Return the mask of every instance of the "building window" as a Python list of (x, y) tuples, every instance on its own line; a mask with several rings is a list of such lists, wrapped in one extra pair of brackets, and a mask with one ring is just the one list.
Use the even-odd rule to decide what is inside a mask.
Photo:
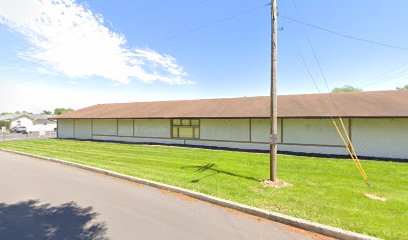
[(172, 138), (193, 139), (198, 139), (200, 136), (200, 120), (196, 119), (172, 119)]

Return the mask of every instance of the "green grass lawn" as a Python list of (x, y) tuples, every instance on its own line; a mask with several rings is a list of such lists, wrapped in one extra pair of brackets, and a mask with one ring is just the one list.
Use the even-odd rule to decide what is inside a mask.
[[(280, 189), (263, 188), (258, 181), (268, 178), (269, 166), (268, 154), (262, 154), (160, 146), (153, 146), (95, 142), (86, 142), (70, 140), (33, 140), (31, 141), (13, 141), (0, 143), (0, 148), (15, 150), (56, 158), (105, 169), (132, 176), (139, 177), (193, 190), (218, 197), (312, 221), (386, 239), (407, 239), (408, 233), (408, 164), (402, 163), (371, 161), (362, 161), (363, 166), (369, 177), (372, 187), (368, 189), (351, 160), (344, 160), (280, 155), (278, 161), (278, 177), (294, 186)], [(385, 202), (370, 199), (363, 195), (365, 192), (387, 198)]]

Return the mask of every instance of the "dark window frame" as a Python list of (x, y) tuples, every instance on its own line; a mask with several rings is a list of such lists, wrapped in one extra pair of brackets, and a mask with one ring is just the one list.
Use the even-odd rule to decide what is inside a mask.
[[(200, 119), (180, 118), (170, 119), (171, 123), (171, 138), (176, 139), (192, 139), (192, 140), (196, 139), (200, 139), (201, 135), (200, 124)], [(191, 128), (192, 130), (192, 137), (180, 137), (180, 128)], [(198, 131), (198, 134), (196, 134), (196, 131)], [(177, 129), (176, 131), (174, 130)]]

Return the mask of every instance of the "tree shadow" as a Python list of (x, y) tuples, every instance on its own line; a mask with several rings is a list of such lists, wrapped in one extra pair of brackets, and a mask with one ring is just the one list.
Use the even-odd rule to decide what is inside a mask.
[(231, 176), (242, 178), (259, 182), (260, 180), (255, 178), (238, 174), (222, 170), (218, 169), (216, 169), (216, 164), (212, 163), (208, 163), (208, 164), (200, 166), (184, 166), (180, 168), (183, 169), (187, 169), (191, 168), (196, 169), (196, 172), (202, 173), (207, 171), (211, 171), (212, 173), (191, 181), (192, 183), (196, 183), (205, 178), (213, 176), (219, 174), (225, 174)]
[(91, 207), (82, 208), (74, 202), (70, 202), (57, 206), (52, 206), (49, 204), (42, 204), (37, 200), (29, 200), (11, 204), (0, 203), (0, 239), (24, 239), (35, 240), (39, 239), (54, 240), (74, 239), (89, 240), (104, 240), (109, 238), (105, 237), (107, 227), (105, 223), (99, 223), (91, 221), (98, 215), (93, 211)]

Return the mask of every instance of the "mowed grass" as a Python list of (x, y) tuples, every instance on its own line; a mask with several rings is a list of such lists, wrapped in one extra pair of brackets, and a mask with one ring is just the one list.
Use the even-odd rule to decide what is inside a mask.
[[(56, 158), (105, 169), (132, 176), (139, 177), (193, 190), (218, 197), (312, 221), (386, 239), (407, 239), (408, 233), (408, 164), (402, 163), (371, 161), (362, 161), (362, 165), (370, 178), (371, 188), (366, 186), (352, 162), (347, 160), (280, 155), (278, 161), (278, 177), (294, 186), (281, 189), (263, 188), (258, 181), (268, 178), (269, 168), (269, 159), (267, 154), (263, 154), (162, 146), (155, 146), (63, 140), (31, 140), (0, 143), (0, 148), (22, 151), (43, 156)], [(364, 193), (374, 194), (387, 199), (385, 202), (369, 199)]]

